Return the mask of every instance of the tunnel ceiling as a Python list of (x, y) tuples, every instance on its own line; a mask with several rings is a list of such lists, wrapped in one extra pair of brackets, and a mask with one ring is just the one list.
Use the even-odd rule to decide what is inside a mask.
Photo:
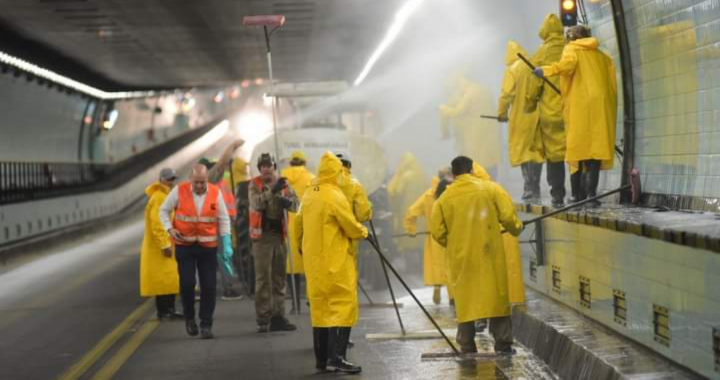
[(400, 0), (312, 0), (292, 1), (246, 0), (1, 0), (0, 28), (5, 32), (0, 40), (0, 49), (72, 77), (92, 81), (96, 86), (110, 89), (208, 86), (267, 76), (265, 45), (262, 29), (242, 27), (242, 16), (264, 14), (284, 14), (287, 19), (285, 26), (272, 36), (273, 64), (276, 79), (284, 81), (352, 80), (358, 75), (370, 54), (382, 38), (400, 4)]

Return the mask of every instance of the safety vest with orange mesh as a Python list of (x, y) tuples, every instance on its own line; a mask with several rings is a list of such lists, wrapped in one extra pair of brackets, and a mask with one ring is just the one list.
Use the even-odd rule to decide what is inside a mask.
[[(258, 239), (262, 237), (263, 227), (263, 214), (262, 210), (256, 210), (250, 207), (249, 212), (249, 232), (250, 238), (254, 240)], [(258, 189), (262, 190), (264, 186), (261, 176), (258, 176), (252, 179), (253, 183)], [(282, 237), (285, 238), (286, 236), (287, 230), (285, 218), (283, 218), (282, 223)], [(289, 194), (287, 187), (282, 190), (284, 196), (290, 195)]]
[(231, 188), (228, 182), (224, 179), (220, 181), (219, 186), (221, 190), (228, 214), (231, 218), (236, 217), (237, 213), (237, 209), (236, 200)]
[(183, 182), (178, 185), (178, 201), (173, 222), (173, 227), (180, 232), (184, 239), (182, 240), (174, 240), (175, 244), (180, 245), (191, 245), (196, 243), (204, 247), (217, 247), (218, 221), (218, 197), (221, 190), (216, 186), (208, 183), (206, 196), (204, 204), (200, 213), (197, 212), (193, 199), (192, 186), (190, 182)]

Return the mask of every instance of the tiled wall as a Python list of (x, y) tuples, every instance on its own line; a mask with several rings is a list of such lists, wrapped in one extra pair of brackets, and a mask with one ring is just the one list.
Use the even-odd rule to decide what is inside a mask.
[[(718, 198), (720, 194), (720, 3), (716, 0), (623, 0), (630, 45), (636, 103), (636, 165), (643, 175), (643, 185), (646, 192)], [(603, 0), (595, 2), (587, 1), (589, 20), (607, 51), (616, 56), (616, 46), (609, 1)]]
[[(714, 370), (712, 327), (720, 329), (720, 254), (714, 253), (596, 227), (549, 219), (544, 223), (546, 243), (546, 266), (537, 268), (535, 279), (529, 273), (530, 261), (536, 255), (528, 245), (523, 247), (524, 274), (526, 284), (668, 357), (677, 362), (713, 379), (720, 379), (720, 373)], [(670, 309), (670, 347), (654, 341), (653, 304)], [(623, 326), (614, 320), (613, 290), (626, 292), (627, 325)], [(580, 276), (590, 279), (591, 308), (580, 305)], [(559, 291), (552, 289), (553, 265), (559, 272), (561, 282)]]

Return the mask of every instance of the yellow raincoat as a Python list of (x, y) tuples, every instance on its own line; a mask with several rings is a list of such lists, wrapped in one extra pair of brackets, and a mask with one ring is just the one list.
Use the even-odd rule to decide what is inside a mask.
[(231, 171), (232, 169), (232, 179), (234, 180), (236, 189), (241, 182), (249, 181), (248, 171), (247, 169), (248, 165), (246, 161), (240, 158), (234, 158), (232, 161)]
[(145, 228), (140, 257), (140, 294), (144, 297), (175, 294), (179, 293), (179, 279), (177, 263), (174, 257), (167, 258), (161, 253), (162, 248), (173, 247), (170, 238), (160, 221), (159, 214), (160, 207), (165, 200), (170, 189), (158, 181), (145, 188), (145, 192), (149, 199), (145, 209)]
[(455, 146), (458, 154), (464, 155), (472, 158), (488, 168), (496, 167), (500, 162), (501, 135), (496, 121), (480, 118), (480, 114), (491, 114), (494, 107), (494, 99), (490, 91), (462, 75), (455, 75), (449, 82), (449, 90), (452, 94), (447, 103), (439, 107), (441, 115), (444, 135), (448, 134), (449, 125), (451, 121), (455, 138)]
[(526, 113), (527, 94), (533, 85), (533, 78), (532, 71), (523, 61), (518, 58), (517, 54), (520, 53), (527, 57), (527, 52), (514, 41), (509, 40), (505, 57), (507, 68), (503, 78), (497, 113), (498, 117), (508, 117), (509, 140), (508, 145), (510, 162), (513, 167), (529, 162), (544, 163), (544, 158), (541, 153), (540, 135), (537, 127), (539, 115), (537, 111)]
[[(561, 96), (541, 79), (533, 77), (533, 85), (527, 95), (527, 110), (539, 110), (539, 131), (541, 135), (541, 153), (549, 162), (560, 162), (565, 160), (565, 134)], [(538, 49), (531, 59), (536, 66), (543, 66), (552, 64), (560, 61), (565, 43), (563, 35), (563, 28), (557, 15), (550, 14), (546, 16), (538, 35), (544, 42)], [(560, 81), (558, 77), (547, 78), (552, 83), (560, 89)]]
[(350, 244), (352, 239), (366, 238), (369, 231), (356, 220), (341, 189), (350, 179), (344, 171), (340, 160), (332, 153), (326, 152), (320, 160), (318, 175), (303, 197), (300, 209), (295, 219), (296, 239), (295, 243), (302, 247), (307, 283), (307, 291), (311, 312), (311, 322), (313, 327), (349, 327), (354, 325), (358, 320), (357, 272), (354, 258), (351, 254)]
[(567, 137), (566, 142), (567, 147), (565, 160), (573, 167), (578, 167), (578, 161), (593, 159), (601, 161), (601, 170), (608, 170), (613, 166), (616, 129), (617, 103), (617, 87), (614, 63), (610, 57), (598, 49), (599, 43), (595, 37), (573, 40), (564, 47), (561, 61), (542, 67), (545, 77), (560, 76), (560, 87), (563, 99), (563, 112)]
[[(283, 170), (281, 175), (287, 179), (290, 186), (300, 200), (301, 200), (307, 188), (315, 176), (303, 166), (292, 166)], [(297, 213), (288, 212), (288, 233), (292, 257), (292, 267), (290, 261), (291, 257), (288, 255), (286, 267), (287, 274), (300, 274), (304, 273), (303, 262), (302, 257), (299, 253), (295, 237), (296, 233), (294, 225), (294, 220)]]
[(446, 247), (450, 270), (450, 285), (454, 293), (458, 322), (466, 322), (486, 318), (507, 316), (511, 313), (508, 292), (508, 276), (506, 260), (500, 230), (501, 225), (510, 233), (516, 236), (522, 231), (522, 224), (517, 216), (512, 203), (498, 188), (496, 184), (467, 174), (458, 176), (437, 201), (433, 209), (430, 230), (433, 238), (440, 244)]
[[(444, 248), (432, 239), (430, 235), (426, 235), (424, 242), (423, 272), (424, 276), (424, 285), (431, 286), (447, 285), (447, 265)], [(426, 221), (431, 221), (431, 215), (435, 199), (435, 194), (439, 181), (438, 177), (432, 177), (432, 186), (415, 201), (405, 214), (404, 227), (406, 232), (412, 235), (416, 234), (417, 230), (416, 222), (419, 217), (425, 217)]]
[[(403, 155), (399, 164), (392, 178), (389, 182), (387, 188), (390, 207), (393, 214), (393, 231), (401, 231), (403, 227), (405, 212), (420, 195), (425, 191), (428, 180), (415, 156), (408, 152)], [(420, 240), (406, 237), (395, 239), (396, 247), (401, 251), (405, 251), (420, 248)]]

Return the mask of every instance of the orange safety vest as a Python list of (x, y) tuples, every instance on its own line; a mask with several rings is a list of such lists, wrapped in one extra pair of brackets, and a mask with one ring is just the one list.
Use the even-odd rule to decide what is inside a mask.
[(221, 190), (228, 214), (231, 218), (236, 217), (237, 213), (237, 207), (236, 200), (231, 188), (228, 183), (224, 178), (219, 184)]
[(175, 244), (180, 245), (190, 245), (197, 243), (204, 247), (217, 247), (218, 233), (218, 198), (220, 190), (216, 185), (208, 184), (206, 196), (202, 210), (199, 214), (197, 211), (193, 199), (192, 187), (191, 183), (186, 181), (178, 184), (178, 201), (173, 222), (173, 228), (179, 231), (185, 240), (174, 240)]
[[(260, 210), (256, 210), (250, 207), (249, 212), (249, 232), (250, 238), (254, 240), (258, 239), (262, 237), (263, 212)], [(262, 190), (264, 186), (261, 176), (256, 176), (253, 180), (254, 185), (260, 190)], [(287, 229), (286, 226), (286, 221), (283, 217), (282, 224), (282, 235), (285, 239)], [(288, 192), (287, 188), (283, 190), (283, 195), (287, 196)]]

